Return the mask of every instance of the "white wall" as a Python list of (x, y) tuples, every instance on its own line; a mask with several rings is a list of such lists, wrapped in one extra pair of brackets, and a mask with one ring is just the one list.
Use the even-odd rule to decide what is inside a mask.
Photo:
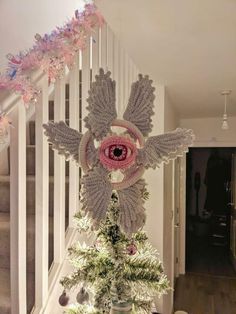
[[(147, 188), (150, 194), (150, 198), (146, 203), (146, 209), (147, 219), (146, 223), (145, 228), (148, 234), (150, 242), (157, 248), (160, 254), (160, 258), (163, 259), (163, 208), (164, 202), (163, 195), (164, 191), (163, 186), (163, 180), (164, 170), (162, 165), (160, 168), (156, 170), (150, 169), (145, 172), (145, 179), (148, 185)], [(164, 95), (165, 91), (164, 86), (158, 85), (156, 89), (156, 94), (158, 96), (155, 101), (155, 114), (152, 118), (153, 122), (153, 129), (151, 135), (155, 135), (160, 134), (164, 132)]]
[(194, 146), (201, 146), (203, 147), (208, 146), (212, 147), (223, 146), (236, 146), (236, 117), (229, 117), (228, 121), (229, 123), (229, 130), (225, 131), (221, 129), (222, 119), (221, 117), (215, 117), (213, 118), (181, 119), (179, 124), (183, 127), (190, 128), (194, 131), (196, 138)]
[[(144, 228), (147, 233), (149, 240), (157, 249), (160, 255), (160, 259), (163, 260), (163, 219), (164, 197), (164, 188), (163, 184), (164, 176), (164, 169), (162, 165), (161, 167), (155, 170), (150, 169), (145, 172), (145, 179), (147, 183), (147, 188), (150, 194), (149, 200), (145, 204), (147, 219), (146, 224)], [(151, 135), (155, 135), (160, 134), (164, 132), (164, 115), (165, 89), (163, 85), (153, 84), (156, 88), (156, 92), (155, 109), (154, 108), (155, 114), (152, 118), (153, 122), (153, 129)], [(158, 312), (162, 313), (163, 302), (162, 298), (157, 300), (156, 299), (156, 303)]]
[[(157, 170), (149, 169), (145, 174), (145, 178), (148, 184), (148, 190), (150, 193), (150, 197), (146, 204), (147, 221), (145, 227), (150, 241), (157, 249), (159, 251), (160, 257), (164, 265), (165, 273), (171, 281), (171, 285), (173, 286), (173, 270), (172, 245), (173, 241), (172, 226), (172, 214), (173, 206), (172, 199), (174, 191), (173, 188), (172, 176), (173, 162), (167, 165), (163, 165)], [(166, 94), (164, 86), (158, 85), (156, 89), (157, 98), (155, 104), (155, 114), (153, 117), (153, 130), (151, 136), (167, 132), (176, 128), (178, 124), (178, 117)], [(171, 314), (173, 303), (173, 293), (170, 293), (162, 298), (156, 300), (157, 311), (164, 314)]]
[[(163, 231), (164, 235), (163, 244), (164, 249), (163, 256), (164, 269), (167, 276), (170, 281), (171, 287), (174, 288), (174, 259), (173, 255), (174, 243), (174, 232), (173, 228), (174, 226), (172, 216), (173, 218), (173, 206), (174, 188), (173, 181), (174, 179), (173, 174), (173, 170), (174, 164), (172, 161), (164, 166), (164, 205), (163, 226), (164, 230)], [(165, 100), (164, 125), (164, 131), (167, 132), (171, 131), (178, 126), (178, 117), (176, 112), (169, 99), (167, 94)], [(163, 297), (163, 314), (171, 314), (173, 307), (173, 290)]]
[(42, 34), (51, 32), (57, 26), (61, 26), (74, 15), (74, 11), (83, 7), (84, 0), (72, 0), (68, 1), (62, 0), (42, 0), (38, 1), (34, 0), (0, 0), (0, 38), (1, 42), (0, 49), (0, 73), (5, 69), (6, 61), (5, 56), (9, 53), (15, 54), (22, 50), (28, 49), (34, 44), (34, 35), (37, 33)]

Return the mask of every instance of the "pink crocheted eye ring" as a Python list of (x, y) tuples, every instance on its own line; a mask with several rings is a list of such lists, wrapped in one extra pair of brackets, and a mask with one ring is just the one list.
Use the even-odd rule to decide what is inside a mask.
[[(123, 128), (131, 134), (134, 139), (134, 141), (128, 136), (109, 135), (104, 139), (102, 140), (99, 151), (99, 159), (103, 166), (110, 171), (115, 170), (120, 170), (124, 171), (124, 179), (120, 182), (111, 182), (113, 189), (120, 190), (129, 187), (140, 179), (144, 172), (144, 166), (140, 165), (136, 167), (134, 167), (133, 171), (126, 174), (126, 170), (132, 166), (136, 165), (136, 157), (138, 153), (138, 150), (135, 142), (137, 142), (139, 147), (143, 147), (145, 142), (142, 134), (136, 126), (132, 123), (128, 121), (116, 119), (112, 121), (111, 125), (114, 126)], [(87, 173), (90, 168), (88, 163), (87, 154), (87, 147), (89, 142), (93, 137), (91, 132), (87, 131), (82, 137), (79, 149), (80, 163), (84, 172)]]
[(113, 135), (104, 139), (101, 144), (99, 151), (99, 158), (104, 167), (110, 170), (115, 170), (119, 169), (124, 170), (128, 168), (134, 164), (136, 159), (137, 151), (136, 145), (128, 137), (122, 136)]

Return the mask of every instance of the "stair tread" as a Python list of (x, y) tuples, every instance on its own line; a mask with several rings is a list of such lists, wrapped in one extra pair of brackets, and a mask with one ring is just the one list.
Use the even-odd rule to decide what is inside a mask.
[[(0, 268), (0, 312), (1, 314), (10, 313), (11, 304), (10, 295), (10, 271), (6, 271), (6, 269), (4, 268)], [(27, 272), (27, 292), (28, 296), (31, 300), (30, 299), (30, 303), (34, 303), (33, 302), (34, 295), (29, 292), (34, 291), (34, 274), (29, 272)]]
[(0, 230), (7, 229), (9, 229), (10, 217), (10, 213), (2, 212), (0, 212)]
[(8, 270), (7, 272), (5, 268), (0, 268), (0, 297), (1, 295), (0, 302), (0, 310), (3, 306), (3, 308), (10, 309), (10, 273)]
[[(64, 118), (66, 119), (63, 119), (55, 121), (56, 122), (62, 121), (67, 122), (69, 122), (70, 119), (68, 118)], [(29, 123), (34, 124), (35, 124), (35, 120), (30, 120)], [(54, 119), (49, 119), (48, 122), (54, 122)]]
[[(10, 182), (10, 175), (0, 175), (0, 182)], [(35, 179), (35, 175), (27, 175), (26, 178), (27, 176), (27, 181), (34, 181)]]
[[(0, 175), (0, 183), (3, 182), (10, 182), (10, 175)], [(26, 175), (27, 181), (31, 181), (31, 182), (35, 181), (35, 175)], [(54, 176), (49, 176), (49, 182), (53, 182), (54, 180)], [(67, 175), (65, 178), (66, 183), (67, 182), (69, 182), (69, 178)]]
[[(0, 232), (3, 230), (9, 230), (10, 228), (10, 213), (8, 212), (0, 212)], [(34, 233), (35, 231), (35, 215), (33, 214), (27, 214), (27, 231), (30, 232)], [(49, 224), (51, 225), (53, 222), (53, 217), (49, 216)], [(53, 232), (52, 230), (51, 232)]]

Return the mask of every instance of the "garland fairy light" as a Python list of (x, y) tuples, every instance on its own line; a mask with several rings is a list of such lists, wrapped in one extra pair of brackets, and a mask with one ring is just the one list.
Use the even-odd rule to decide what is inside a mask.
[(7, 56), (8, 62), (7, 70), (4, 74), (0, 74), (0, 91), (9, 90), (21, 95), (25, 105), (29, 105), (32, 102), (36, 101), (40, 92), (36, 86), (30, 81), (29, 74), (30, 71), (40, 69), (48, 74), (49, 83), (54, 82), (61, 74), (65, 66), (72, 67), (74, 63), (76, 53), (80, 50), (85, 49), (88, 36), (92, 34), (96, 26), (102, 26), (104, 22), (102, 15), (99, 12), (94, 4), (86, 4), (83, 12), (75, 11), (75, 16), (62, 27), (58, 27), (49, 34), (45, 34), (44, 36), (37, 34), (35, 36), (36, 41), (34, 45), (29, 51), (21, 52), (15, 56), (9, 53)]
[[(103, 25), (104, 20), (94, 4), (90, 3), (85, 5), (83, 12), (75, 11), (74, 17), (62, 27), (58, 27), (49, 34), (42, 36), (38, 34), (35, 35), (36, 42), (32, 48), (25, 52), (21, 52), (16, 55), (7, 54), (8, 64), (5, 74), (0, 74), (0, 91), (10, 91), (20, 95), (26, 107), (33, 103), (37, 102), (40, 91), (36, 85), (30, 80), (29, 73), (34, 70), (40, 69), (48, 75), (49, 84), (55, 82), (62, 74), (65, 66), (70, 68), (74, 65), (76, 53), (86, 48), (87, 38), (93, 34), (95, 27)], [(8, 130), (10, 123), (6, 123), (8, 120), (6, 113), (0, 113), (0, 144), (6, 142), (8, 138)]]

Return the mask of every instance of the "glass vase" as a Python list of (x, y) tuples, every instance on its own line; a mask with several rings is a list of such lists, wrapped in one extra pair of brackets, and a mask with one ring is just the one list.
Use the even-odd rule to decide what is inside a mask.
[(110, 314), (131, 314), (132, 312), (132, 303), (128, 302), (112, 302), (112, 306), (110, 312)]

